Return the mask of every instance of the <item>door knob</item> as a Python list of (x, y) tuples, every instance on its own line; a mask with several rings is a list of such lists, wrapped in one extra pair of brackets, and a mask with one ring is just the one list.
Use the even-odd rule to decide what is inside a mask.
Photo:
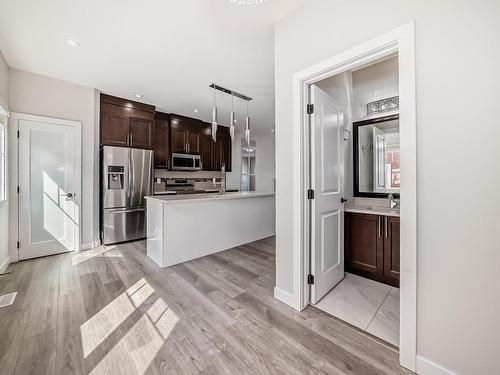
[(341, 203), (344, 203), (348, 201), (348, 200), (342, 197), (341, 199)]
[(73, 197), (73, 193), (68, 193), (63, 196), (65, 196), (69, 198)]

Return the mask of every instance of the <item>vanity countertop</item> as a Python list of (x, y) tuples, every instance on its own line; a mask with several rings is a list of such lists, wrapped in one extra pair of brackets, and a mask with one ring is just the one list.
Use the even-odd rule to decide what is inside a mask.
[(399, 209), (391, 209), (387, 207), (380, 207), (374, 206), (370, 207), (362, 206), (350, 206), (352, 207), (347, 207), (343, 210), (346, 212), (368, 214), (386, 216), (400, 217), (400, 213)]

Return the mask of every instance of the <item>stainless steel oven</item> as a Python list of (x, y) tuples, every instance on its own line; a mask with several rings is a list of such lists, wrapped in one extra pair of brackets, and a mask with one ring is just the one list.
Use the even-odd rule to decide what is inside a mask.
[(173, 153), (172, 156), (172, 170), (183, 171), (197, 171), (202, 169), (201, 160), (200, 155), (191, 154), (187, 154)]

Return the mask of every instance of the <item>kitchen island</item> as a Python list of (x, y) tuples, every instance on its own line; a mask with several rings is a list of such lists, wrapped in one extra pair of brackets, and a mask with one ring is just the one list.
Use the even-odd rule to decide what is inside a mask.
[(247, 192), (236, 193), (188, 195), (156, 196), (147, 197), (147, 255), (161, 267), (166, 267), (201, 257), (275, 235), (275, 200), (274, 193)]

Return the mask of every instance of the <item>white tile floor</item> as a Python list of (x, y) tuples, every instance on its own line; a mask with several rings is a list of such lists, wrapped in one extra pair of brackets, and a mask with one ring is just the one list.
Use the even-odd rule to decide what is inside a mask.
[(394, 345), (399, 346), (399, 289), (368, 279), (352, 274), (346, 273), (344, 280), (333, 289), (314, 306), (328, 313), (376, 336)]

